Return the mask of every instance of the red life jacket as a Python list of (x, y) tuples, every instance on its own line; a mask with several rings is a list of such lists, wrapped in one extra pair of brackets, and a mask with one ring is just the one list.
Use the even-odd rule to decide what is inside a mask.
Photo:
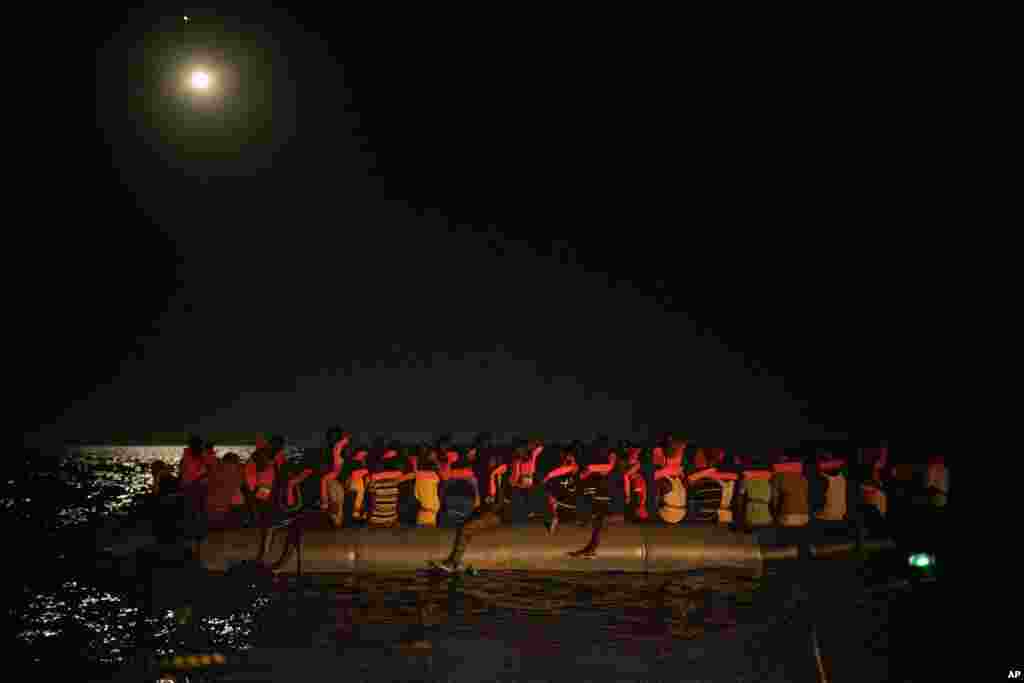
[(654, 466), (658, 467), (662, 467), (666, 465), (666, 458), (664, 450), (662, 447), (655, 447), (652, 452), (652, 462)]

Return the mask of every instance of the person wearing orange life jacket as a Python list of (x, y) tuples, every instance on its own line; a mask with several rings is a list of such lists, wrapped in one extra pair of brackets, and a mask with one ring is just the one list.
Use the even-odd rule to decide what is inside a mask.
[(207, 513), (209, 523), (215, 527), (231, 528), (240, 525), (244, 514), (245, 501), (243, 492), (245, 485), (245, 476), (237, 453), (228, 453), (210, 471), (207, 495)]
[(521, 455), (515, 459), (510, 479), (510, 491), (515, 516), (530, 519), (540, 515), (539, 506), (539, 498), (543, 496), (541, 487), (536, 486), (539, 478), (538, 465), (538, 460), (545, 448), (543, 442), (538, 439), (529, 439), (526, 444)]
[(592, 530), (590, 541), (583, 549), (567, 553), (572, 557), (594, 558), (599, 545), (601, 533), (611, 521), (610, 514), (611, 496), (611, 476), (617, 465), (617, 457), (616, 449), (602, 448), (596, 456), (603, 458), (605, 462), (591, 462), (579, 473), (579, 479), (583, 487), (593, 491)]
[[(466, 455), (460, 455), (453, 449), (448, 453), (455, 452), (458, 458), (447, 467), (443, 468), (440, 474), (442, 482), (442, 492), (447, 519), (454, 526), (459, 526), (465, 523), (481, 504), (480, 487), (474, 471), (476, 452), (472, 449), (467, 450)], [(445, 458), (450, 461), (450, 455)]]
[(416, 485), (417, 475), (420, 463), (419, 447), (408, 447), (401, 458), (403, 475), (399, 483), (399, 523), (403, 526), (416, 526), (419, 508), (419, 502), (416, 496)]
[(626, 455), (626, 461), (623, 475), (624, 493), (624, 499), (627, 512), (635, 521), (645, 521), (649, 518), (647, 502), (647, 489), (646, 480), (642, 471), (642, 462), (643, 448), (629, 443), (625, 449)]
[(435, 569), (450, 573), (458, 570), (468, 546), (476, 535), (498, 527), (504, 522), (507, 499), (504, 493), (502, 480), (507, 477), (508, 468), (504, 466), (497, 454), (483, 447), (489, 442), (480, 438), (476, 444), (480, 450), (470, 449), (465, 457), (449, 473), (449, 477), (458, 475), (460, 468), (481, 453), (480, 458), (487, 457), (486, 466), (480, 470), (480, 475), (487, 478), (488, 485), (487, 494), (483, 503), (475, 510), (460, 520), (457, 528), (452, 550), (447, 559), (441, 562), (428, 561), (428, 564)]
[(202, 439), (198, 437), (191, 437), (179, 463), (179, 476), (182, 487), (187, 487), (197, 483), (206, 477), (209, 460), (204, 452)]
[(180, 489), (183, 494), (188, 514), (197, 517), (205, 516), (208, 477), (210, 469), (211, 461), (203, 446), (203, 440), (197, 436), (191, 437), (179, 463), (179, 475)]
[(712, 466), (708, 475), (718, 482), (721, 487), (721, 498), (717, 518), (719, 524), (732, 524), (734, 520), (733, 508), (739, 474), (738, 468), (734, 467), (728, 460), (724, 449), (718, 448), (710, 449)]
[(548, 518), (545, 525), (549, 534), (553, 534), (562, 520), (574, 514), (576, 509), (578, 472), (579, 468), (576, 461), (576, 454), (580, 452), (581, 448), (580, 444), (575, 443), (563, 449), (561, 465), (545, 475), (543, 481), (548, 501)]
[(847, 479), (846, 468), (844, 460), (829, 453), (823, 453), (817, 460), (817, 467), (819, 475), (825, 482), (824, 505), (815, 515), (818, 520), (829, 522), (839, 522), (847, 519)]
[(392, 442), (377, 461), (371, 464), (368, 491), (370, 514), (369, 524), (371, 528), (384, 528), (393, 527), (398, 524), (399, 484), (406, 474), (404, 467), (405, 464), (400, 457), (398, 444)]
[(415, 498), (418, 503), (417, 520), (417, 526), (437, 527), (437, 516), (441, 508), (439, 464), (436, 451), (429, 449), (424, 449), (426, 453), (418, 463), (415, 473)]
[(772, 485), (773, 489), (774, 515), (778, 524), (784, 527), (795, 527), (806, 526), (810, 520), (809, 493), (809, 483), (807, 478), (804, 474), (804, 464), (796, 457), (784, 456), (781, 461), (773, 465)]
[(669, 524), (678, 524), (687, 516), (687, 492), (680, 476), (666, 475), (657, 480), (657, 485), (659, 508), (658, 507), (659, 519), (663, 522)]
[(259, 526), (264, 527), (271, 522), (275, 514), (274, 499), (276, 470), (267, 450), (253, 452), (249, 462), (244, 466), (246, 503), (249, 511), (250, 520)]
[(337, 520), (339, 525), (343, 514), (342, 510), (344, 498), (344, 486), (338, 481), (344, 466), (344, 452), (351, 440), (351, 435), (339, 427), (335, 427), (327, 431), (327, 443), (329, 451), (329, 461), (326, 465), (320, 479), (320, 510), (329, 511), (332, 520)]
[(343, 474), (347, 494), (353, 496), (352, 515), (353, 521), (366, 521), (365, 498), (370, 474), (368, 464), (369, 448), (361, 446), (354, 449), (353, 457), (347, 465)]
[(746, 458), (742, 463), (742, 470), (737, 493), (736, 509), (740, 512), (739, 526), (748, 531), (752, 531), (757, 528), (770, 526), (774, 524), (772, 509), (773, 499), (772, 479), (774, 473), (770, 465), (759, 458)]
[[(656, 481), (669, 476), (684, 477), (684, 457), (687, 441), (668, 435), (664, 446), (655, 448), (655, 454), (651, 460), (656, 465), (655, 477)], [(663, 464), (658, 466), (659, 461)]]

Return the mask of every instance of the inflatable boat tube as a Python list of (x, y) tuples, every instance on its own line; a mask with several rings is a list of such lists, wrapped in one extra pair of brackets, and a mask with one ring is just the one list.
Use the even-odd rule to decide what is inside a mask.
[[(550, 536), (542, 525), (501, 526), (473, 537), (462, 562), (478, 569), (507, 570), (668, 573), (707, 569), (728, 569), (755, 576), (761, 576), (766, 562), (800, 558), (800, 545), (804, 545), (810, 557), (825, 557), (855, 549), (853, 540), (805, 535), (798, 545), (790, 532), (782, 545), (772, 535), (736, 532), (720, 525), (615, 525), (604, 531), (597, 556), (591, 559), (571, 558), (567, 552), (585, 547), (591, 535), (590, 528), (566, 524)], [(426, 568), (428, 561), (442, 561), (450, 552), (456, 531), (447, 528), (347, 529), (317, 528), (304, 530), (301, 536), (302, 572), (315, 574), (405, 572)], [(211, 531), (198, 547), (200, 561), (210, 571), (223, 572), (240, 563), (260, 558), (261, 531), (257, 528)], [(263, 558), (276, 571), (291, 573), (299, 570), (299, 554), (293, 547), (297, 537), (286, 530), (274, 530)], [(891, 547), (891, 541), (871, 541), (866, 549)]]

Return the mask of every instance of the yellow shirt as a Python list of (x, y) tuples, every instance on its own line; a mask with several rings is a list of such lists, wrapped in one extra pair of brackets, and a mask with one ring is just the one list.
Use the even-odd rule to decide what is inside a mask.
[[(436, 474), (428, 472), (420, 472), (416, 475), (414, 491), (414, 495), (420, 506), (420, 511), (421, 515), (417, 516), (425, 523), (426, 517), (430, 516), (436, 519), (436, 514), (439, 510), (441, 505), (439, 495), (439, 478)], [(428, 513), (426, 516), (421, 513)]]
[(686, 511), (686, 499), (685, 490), (679, 477), (666, 477), (673, 489), (664, 496), (659, 512), (660, 516), (665, 522), (673, 524), (679, 523), (685, 517)]

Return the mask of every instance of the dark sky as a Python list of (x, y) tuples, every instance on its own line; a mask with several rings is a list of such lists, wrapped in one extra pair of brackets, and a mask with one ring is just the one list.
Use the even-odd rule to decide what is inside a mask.
[[(549, 438), (643, 436), (672, 427), (703, 443), (740, 447), (782, 445), (829, 437), (917, 439), (950, 410), (935, 382), (958, 373), (956, 312), (963, 303), (950, 277), (953, 247), (933, 225), (948, 218), (938, 128), (941, 65), (874, 61), (860, 53), (839, 55), (744, 41), (647, 39), (627, 26), (538, 28), (504, 37), (491, 19), (449, 34), (420, 31), (411, 16), (400, 31), (348, 17), (196, 11), (187, 27), (175, 10), (117, 15), (96, 35), (95, 126), (82, 127), (92, 142), (60, 169), (52, 210), (68, 228), (59, 239), (43, 230), (26, 238), (46, 266), (47, 285), (24, 296), (19, 314), (32, 331), (21, 360), (44, 371), (45, 389), (31, 379), (22, 393), (32, 438), (100, 441), (190, 430), (219, 434), (270, 431), (306, 439), (335, 421), (366, 433), (537, 432)], [(173, 87), (177, 68), (200, 55), (227, 81), (218, 104), (190, 102)]]

